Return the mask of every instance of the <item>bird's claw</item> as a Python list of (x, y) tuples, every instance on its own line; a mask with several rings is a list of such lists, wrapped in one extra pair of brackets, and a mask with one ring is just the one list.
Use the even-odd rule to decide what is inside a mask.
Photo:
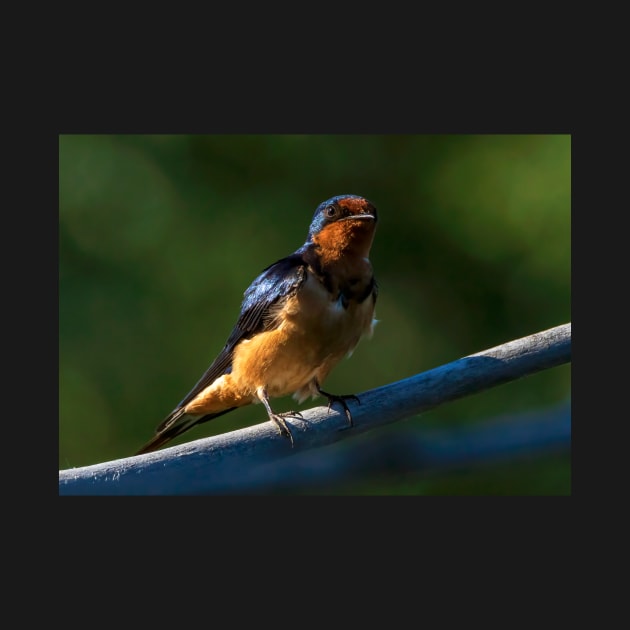
[(271, 414), (271, 419), (275, 422), (279, 429), (280, 434), (285, 437), (289, 438), (292, 447), (294, 446), (294, 442), (292, 434), (284, 418), (291, 417), (297, 417), (302, 418), (302, 414), (300, 412), (290, 411), (289, 412), (279, 413), (275, 413)]
[(348, 428), (354, 426), (351, 413), (347, 404), (345, 400), (353, 399), (360, 405), (360, 399), (355, 395), (337, 395), (328, 393), (320, 390), (320, 394), (326, 396), (328, 400), (328, 413), (330, 413), (331, 407), (334, 402), (337, 402), (341, 404), (344, 410), (347, 419), (349, 423), (349, 427)]

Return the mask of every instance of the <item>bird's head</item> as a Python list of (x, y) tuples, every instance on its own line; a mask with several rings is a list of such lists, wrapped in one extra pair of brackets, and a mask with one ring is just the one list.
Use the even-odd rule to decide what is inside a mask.
[(377, 221), (377, 210), (371, 202), (361, 196), (353, 195), (338, 195), (323, 202), (317, 207), (309, 229), (308, 240), (317, 246), (330, 252), (336, 251), (340, 254), (350, 251), (359, 255), (367, 257), (373, 240)]

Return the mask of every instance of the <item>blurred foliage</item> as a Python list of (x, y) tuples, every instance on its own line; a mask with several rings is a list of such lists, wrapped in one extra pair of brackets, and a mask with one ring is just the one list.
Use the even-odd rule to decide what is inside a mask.
[[(350, 360), (342, 362), (325, 382), (328, 391), (361, 393), (470, 354), (571, 320), (570, 214), (571, 200), (571, 136), (564, 135), (65, 135), (59, 137), (60, 418), (59, 423), (59, 467), (63, 469), (130, 456), (151, 436), (157, 424), (178, 403), (221, 349), (236, 319), (244, 290), (263, 268), (301, 246), (316, 205), (335, 194), (353, 193), (368, 197), (378, 208), (380, 221), (371, 256), (380, 288), (375, 338), (361, 343)], [(549, 406), (570, 396), (570, 368), (568, 364), (453, 403), (406, 421), (447, 426), (482, 417)], [(550, 494), (570, 493), (570, 461), (566, 455), (554, 460), (541, 456), (541, 469), (516, 463), (510, 474), (516, 493), (527, 494), (526, 488), (544, 488)], [(457, 493), (463, 482), (459, 479), (372, 480), (360, 493)], [(190, 431), (172, 444), (228, 431), (266, 420), (263, 406), (256, 405), (233, 412)], [(487, 470), (479, 477), (471, 470), (465, 485), (479, 494), (494, 493), (497, 482)], [(274, 401), (278, 411), (294, 408), (290, 398)], [(548, 483), (539, 480), (549, 470)]]

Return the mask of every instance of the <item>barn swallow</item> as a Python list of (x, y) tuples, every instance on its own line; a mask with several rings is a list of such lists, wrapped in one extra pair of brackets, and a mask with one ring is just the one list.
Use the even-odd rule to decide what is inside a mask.
[(265, 268), (245, 291), (238, 319), (223, 349), (192, 389), (156, 429), (156, 434), (137, 454), (151, 452), (193, 427), (248, 404), (262, 402), (270, 419), (277, 425), (279, 432), (293, 443), (293, 437), (285, 418), (300, 416), (299, 412), (275, 413), (270, 406), (270, 398), (291, 394), (300, 404), (309, 396), (326, 396), (329, 410), (333, 402), (341, 403), (351, 427), (352, 417), (346, 401), (351, 398), (360, 402), (356, 396), (331, 394), (321, 389), (324, 380), (336, 364), (345, 356), (349, 356), (363, 335), (371, 336), (375, 324), (374, 313), (378, 290), (369, 256), (375, 233), (378, 212), (371, 202), (357, 195), (339, 195), (321, 203), (315, 211), (305, 243), (292, 254)]

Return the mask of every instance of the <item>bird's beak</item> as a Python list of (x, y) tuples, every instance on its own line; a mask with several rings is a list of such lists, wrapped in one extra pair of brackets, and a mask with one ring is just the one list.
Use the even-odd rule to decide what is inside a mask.
[(374, 215), (367, 213), (364, 213), (360, 214), (355, 214), (344, 217), (340, 220), (361, 220), (366, 219), (364, 220), (370, 219), (374, 220), (375, 219)]

